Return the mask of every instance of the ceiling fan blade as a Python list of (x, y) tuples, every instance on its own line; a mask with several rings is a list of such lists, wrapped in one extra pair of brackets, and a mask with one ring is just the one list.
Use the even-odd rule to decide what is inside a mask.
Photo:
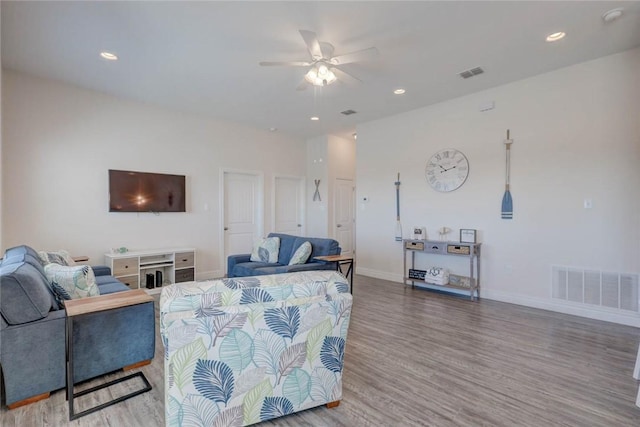
[(365, 49), (341, 55), (331, 58), (330, 62), (335, 65), (339, 65), (351, 63), (356, 62), (365, 61), (373, 59), (377, 57), (379, 52), (374, 46), (369, 48)]
[(297, 66), (304, 67), (311, 66), (311, 62), (299, 61), (263, 61), (258, 63), (260, 64), (258, 65), (265, 66)]
[(311, 31), (303, 30), (299, 30), (300, 33), (305, 42), (306, 45), (313, 60), (323, 59), (323, 54), (320, 47), (320, 44), (315, 33)]
[(363, 82), (358, 78), (336, 67), (332, 67), (331, 69), (334, 73), (339, 81), (355, 83), (355, 82), (359, 83)]

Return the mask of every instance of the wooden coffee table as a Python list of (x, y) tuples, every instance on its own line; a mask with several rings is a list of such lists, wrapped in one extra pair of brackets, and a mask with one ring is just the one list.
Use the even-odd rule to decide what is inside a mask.
[(329, 255), (327, 256), (320, 256), (314, 257), (314, 259), (326, 262), (331, 262), (335, 263), (336, 267), (336, 271), (342, 272), (341, 266), (345, 265), (349, 266), (345, 275), (350, 281), (350, 292), (353, 293), (353, 287), (354, 259), (352, 255)]

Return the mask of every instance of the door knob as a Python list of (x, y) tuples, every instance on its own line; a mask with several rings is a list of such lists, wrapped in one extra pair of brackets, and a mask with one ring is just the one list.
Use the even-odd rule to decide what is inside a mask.
[(299, 227), (303, 226), (301, 224), (297, 224), (297, 227), (301, 228)]
[(343, 226), (341, 224), (336, 224), (338, 225), (335, 227), (340, 228)]
[(228, 227), (224, 227), (224, 231), (228, 231)]

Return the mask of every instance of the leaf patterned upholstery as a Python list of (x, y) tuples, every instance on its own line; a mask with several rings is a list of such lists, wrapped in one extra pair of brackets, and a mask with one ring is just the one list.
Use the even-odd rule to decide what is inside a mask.
[(163, 288), (160, 303), (160, 324), (165, 353), (165, 418), (167, 426), (193, 426), (208, 425), (243, 426), (286, 415), (341, 399), (344, 352), (352, 302), (346, 278), (335, 271), (308, 271), (303, 272), (174, 284)]

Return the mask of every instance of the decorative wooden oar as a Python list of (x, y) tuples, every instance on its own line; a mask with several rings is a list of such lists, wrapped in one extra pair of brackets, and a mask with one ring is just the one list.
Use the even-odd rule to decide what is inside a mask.
[(402, 241), (402, 228), (400, 218), (400, 201), (399, 199), (400, 195), (399, 190), (400, 192), (400, 173), (398, 173), (398, 177), (395, 183), (396, 189), (396, 205), (397, 217), (395, 237), (395, 241)]
[(510, 191), (510, 149), (513, 142), (510, 138), (510, 132), (511, 131), (507, 130), (507, 138), (504, 142), (506, 149), (506, 175), (505, 192), (503, 196), (502, 203), (502, 211), (501, 215), (502, 219), (513, 219), (513, 204), (512, 197)]

